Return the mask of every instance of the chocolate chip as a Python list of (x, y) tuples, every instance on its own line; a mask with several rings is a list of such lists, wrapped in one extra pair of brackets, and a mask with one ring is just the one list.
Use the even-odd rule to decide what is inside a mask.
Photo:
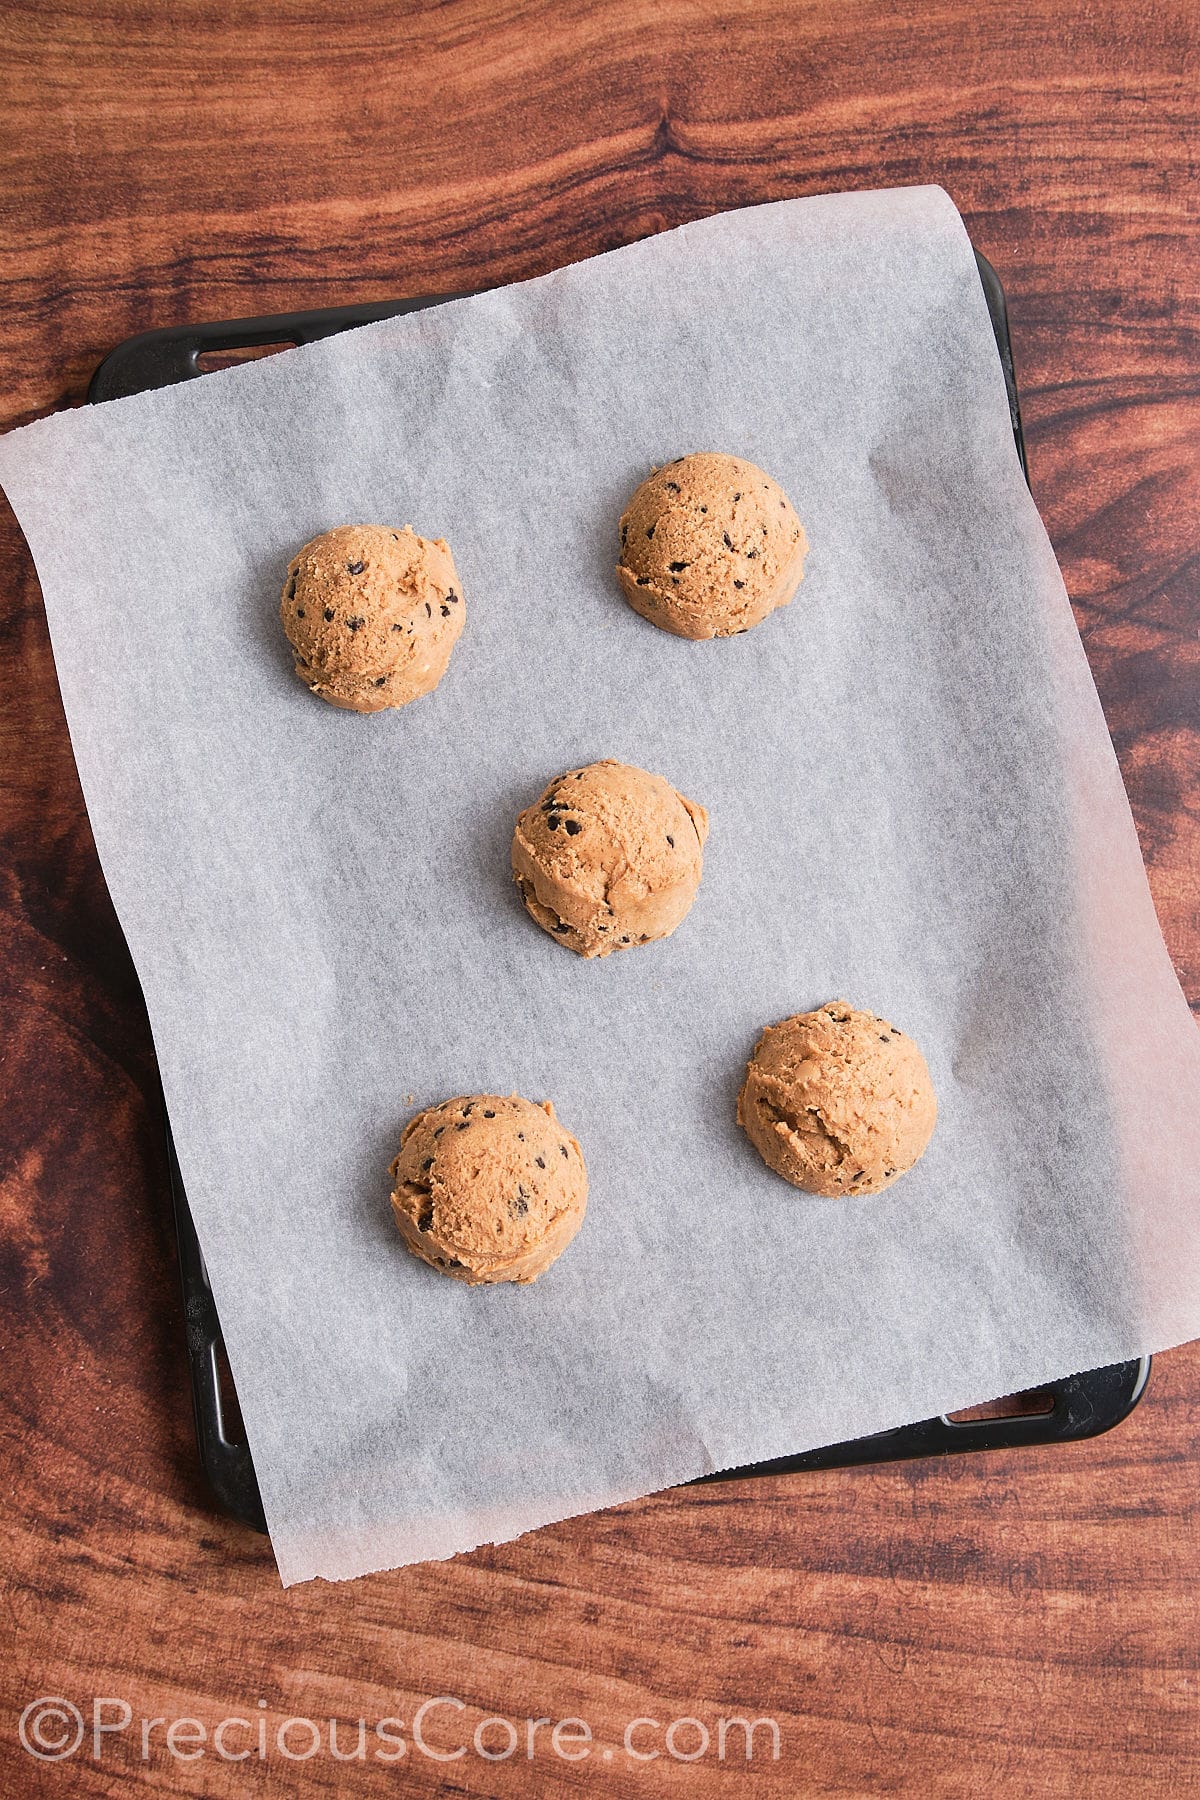
[(557, 830), (560, 822), (558, 815), (552, 812), (548, 814), (546, 822), (549, 830)]
[(535, 1157), (535, 1162), (538, 1167), (545, 1169), (546, 1165), (543, 1157)]
[(668, 566), (670, 571), (674, 573), (681, 572), (691, 565), (686, 561), (672, 561)]
[(559, 933), (567, 933), (571, 928), (568, 922), (560, 921), (553, 928), (554, 932)]
[(742, 498), (742, 494), (739, 492), (733, 495), (733, 500), (736, 504)]
[(666, 834), (666, 841), (672, 848), (675, 847), (675, 841), (672, 835)]
[(510, 1216), (515, 1217), (524, 1217), (528, 1211), (528, 1199), (523, 1193), (519, 1193), (517, 1197), (509, 1200), (508, 1205)]
[(610, 928), (606, 925), (600, 924), (602, 925), (597, 925), (596, 929), (600, 932), (605, 932)]
[(525, 1141), (525, 1134), (522, 1132), (518, 1132), (517, 1137), (519, 1141)]
[(428, 1171), (433, 1165), (433, 1156), (427, 1158), (422, 1165), (423, 1171)]
[(623, 546), (627, 543), (628, 526), (623, 524), (621, 527), (621, 542)]
[(418, 1231), (422, 1233), (428, 1232), (432, 1226), (433, 1216), (433, 1209), (430, 1205), (422, 1209), (418, 1217), (417, 1224)]
[(446, 1128), (444, 1124), (435, 1129), (433, 1134), (435, 1139), (440, 1137)]
[(707, 514), (708, 509), (706, 505), (701, 505), (699, 509), (702, 514)]
[(561, 1155), (565, 1158), (569, 1158), (569, 1153), (566, 1145), (561, 1143), (560, 1148)]
[(305, 618), (306, 614), (305, 608), (297, 606), (296, 611), (296, 617), (299, 619)]
[(484, 1109), (483, 1117), (488, 1118), (494, 1118), (496, 1114), (494, 1109)]
[(456, 1131), (461, 1131), (468, 1128), (468, 1121), (463, 1120), (456, 1122), (455, 1127)]
[(740, 589), (744, 588), (745, 584), (743, 581), (735, 580), (733, 585), (736, 589)]
[(886, 1035), (880, 1035), (879, 1041), (886, 1043), (891, 1042), (890, 1036)]
[(759, 553), (757, 548), (752, 548), (744, 552), (748, 559), (756, 558)]
[(897, 1028), (892, 1027), (893, 1035), (897, 1037), (903, 1036), (903, 1033)]
[(731, 550), (734, 548), (732, 541), (728, 533), (726, 531), (723, 535), (723, 540), (727, 548)]
[(473, 1102), (464, 1106), (463, 1111), (463, 1116), (468, 1117), (473, 1110)]
[(450, 608), (448, 604), (442, 604), (440, 608), (441, 615), (445, 617), (450, 617)]
[(392, 535), (393, 541), (398, 541), (398, 534), (394, 532), (390, 535)]
[(575, 773), (575, 780), (583, 780), (583, 770)]
[(326, 621), (331, 621), (335, 618), (335, 613), (334, 609), (326, 607), (323, 616)]
[(375, 688), (379, 688), (386, 684), (387, 676), (385, 675), (375, 679), (373, 684)]
[(365, 619), (360, 616), (354, 616), (346, 620), (347, 627), (351, 632), (355, 632), (365, 624)]
[(667, 491), (677, 494), (681, 491), (679, 485), (673, 481), (667, 481), (664, 485)]
[(403, 632), (404, 628), (404, 625), (400, 623), (394, 623), (391, 628), (393, 632)]
[(636, 584), (640, 587), (650, 586), (650, 577), (646, 576), (640, 576), (636, 578)]
[(565, 829), (568, 835), (573, 836), (579, 834), (582, 828), (579, 821), (572, 819), (565, 820)]
[(631, 941), (629, 936), (622, 936), (619, 941), (623, 944), (627, 944)]
[(353, 562), (348, 562), (346, 566), (349, 573), (353, 575), (361, 574), (365, 568), (365, 562), (361, 560)]
[(446, 595), (446, 603), (451, 605), (459, 603), (459, 597), (452, 588)]
[(428, 617), (432, 618), (432, 608), (429, 602), (425, 602), (425, 610)]
[(656, 527), (657, 526), (653, 525), (646, 529), (646, 536), (647, 540), (651, 540), (653, 538)]

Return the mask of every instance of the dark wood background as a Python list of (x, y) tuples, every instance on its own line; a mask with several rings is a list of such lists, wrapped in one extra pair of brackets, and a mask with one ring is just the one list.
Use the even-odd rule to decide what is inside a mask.
[[(211, 1514), (195, 1460), (150, 1041), (133, 973), (94, 857), (29, 555), (6, 507), (0, 515), (0, 1144), (3, 1606), (0, 1610), (0, 1790), (5, 1794), (270, 1793), (1089, 1795), (1089, 1799), (1200, 1792), (1195, 1441), (1200, 1365), (1195, 1347), (1158, 1358), (1147, 1399), (1115, 1434), (1082, 1446), (684, 1490), (542, 1531), (515, 1544), (343, 1586), (281, 1590), (264, 1541)], [(504, 283), (722, 208), (838, 188), (940, 181), (1007, 286), (1035, 492), (1064, 569), (1130, 793), (1165, 934), (1190, 1000), (1200, 1002), (1197, 554), (1200, 401), (1196, 176), (1200, 16), (1192, 0), (808, 0), (446, 1), (253, 0), (229, 9), (205, 0), (10, 0), (0, 24), (1, 427), (77, 402), (103, 353), (132, 332), (156, 325)], [(410, 1717), (424, 1696), (461, 1697), (469, 1730), (483, 1714), (584, 1716), (598, 1741), (588, 1761), (342, 1763), (173, 1761), (156, 1734), (143, 1761), (134, 1732), (63, 1764), (36, 1764), (18, 1748), (17, 1715), (39, 1695), (125, 1697), (138, 1717), (267, 1715)], [(629, 1763), (619, 1745), (628, 1719), (746, 1713), (779, 1720), (781, 1760)]]

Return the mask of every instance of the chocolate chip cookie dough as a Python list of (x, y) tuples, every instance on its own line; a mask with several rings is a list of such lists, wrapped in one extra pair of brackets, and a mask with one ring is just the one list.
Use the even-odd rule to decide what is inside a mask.
[(785, 493), (764, 471), (741, 459), (718, 453), (693, 453), (655, 470), (634, 493), (620, 521), (621, 556), (616, 572), (627, 601), (639, 614), (668, 632), (694, 640), (742, 634), (791, 600), (802, 576), (807, 544), (804, 531)]
[(280, 604), (281, 621), (293, 651), (296, 674), (315, 694), (335, 706), (367, 714), (402, 706), (437, 687), (462, 628), (465, 610), (451, 552), (444, 540), (425, 540), (406, 526), (344, 525), (326, 532), (304, 545), (289, 564)]
[(404, 1129), (399, 1153), (390, 1167), (394, 1183), (391, 1199), (395, 1220), (408, 1250), (434, 1268), (465, 1283), (532, 1282), (554, 1262), (578, 1230), (586, 1210), (587, 1174), (579, 1144), (559, 1123), (549, 1100), (540, 1107), (515, 1094), (507, 1098), (483, 1094), (450, 1098), (415, 1115)]
[(836, 1000), (812, 1012), (793, 1016), (764, 1031), (749, 1063), (737, 1106), (737, 1118), (768, 1165), (793, 1185), (812, 1194), (830, 1197), (879, 1193), (911, 1168), (927, 1148), (936, 1120), (937, 1104), (926, 1063), (916, 1044), (888, 1022)]
[(512, 844), (512, 869), (528, 912), (547, 933), (584, 958), (594, 958), (668, 936), (691, 908), (700, 880), (708, 821), (705, 809), (680, 794), (662, 777), (610, 759), (563, 773), (518, 817)]

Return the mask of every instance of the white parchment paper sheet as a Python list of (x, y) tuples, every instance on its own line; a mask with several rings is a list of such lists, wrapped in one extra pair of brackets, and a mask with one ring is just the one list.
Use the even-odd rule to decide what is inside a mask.
[[(790, 201), (710, 219), (523, 285), (374, 326), (196, 383), (48, 418), (0, 442), (0, 474), (36, 557), (72, 736), (103, 866), (145, 990), (186, 1187), (209, 1265), (283, 1580), (339, 1576), (452, 1552), (717, 1469), (895, 1425), (1200, 1333), (1200, 1065), (1196, 1033), (1157, 927), (1119, 773), (1051, 549), (1018, 471), (994, 341), (964, 226), (940, 189)], [(549, 1096), (586, 1149), (592, 1196), (583, 1233), (535, 1288), (470, 1291), (407, 1256), (389, 1219), (387, 1164), (412, 1105), (473, 1089)], [(830, 1202), (799, 1197), (764, 1169), (733, 1121), (736, 1088), (761, 1025), (838, 996), (889, 1016), (925, 1048), (942, 1104), (937, 1134), (919, 1169), (880, 1198)], [(609, 755), (661, 772), (711, 812), (704, 882), (692, 914), (670, 941), (589, 965), (556, 946), (523, 915), (507, 869), (513, 815), (562, 767)], [(324, 708), (292, 676), (275, 609), (288, 556), (318, 530), (354, 519), (401, 524), (450, 539), (466, 595), (467, 629), (436, 695), (372, 720)], [(722, 448), (761, 463), (792, 495), (813, 547), (798, 600), (745, 638), (697, 645), (662, 635), (623, 605), (612, 574), (621, 504), (652, 465), (696, 448)]]

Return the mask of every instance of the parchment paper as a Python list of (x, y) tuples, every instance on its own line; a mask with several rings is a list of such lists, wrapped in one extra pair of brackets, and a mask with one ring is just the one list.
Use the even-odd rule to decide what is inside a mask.
[[(529, 283), (364, 329), (185, 386), (48, 418), (0, 442), (0, 473), (38, 564), (68, 718), (100, 857), (145, 990), (182, 1170), (213, 1283), (283, 1581), (338, 1576), (447, 1554), (718, 1469), (876, 1430), (1183, 1340), (1200, 1332), (1198, 1038), (1161, 940), (1116, 763), (1057, 568), (1017, 465), (995, 345), (966, 234), (948, 197), (930, 188), (790, 201), (716, 217)], [(585, 1229), (534, 1288), (467, 1290), (410, 1259), (389, 1219), (387, 1164), (413, 1106), (474, 1089), (550, 1097), (586, 1151), (592, 1191)], [(915, 1172), (877, 1199), (825, 1201), (798, 1196), (764, 1168), (734, 1123), (734, 1095), (761, 1025), (838, 996), (890, 1017), (925, 1048), (942, 1104), (933, 1146)], [(531, 925), (508, 878), (513, 816), (561, 768), (610, 754), (662, 773), (711, 812), (704, 881), (693, 913), (667, 943), (583, 964)], [(467, 601), (467, 628), (437, 694), (371, 720), (323, 707), (292, 676), (275, 609), (288, 555), (320, 529), (355, 519), (404, 524), (451, 541)], [(792, 495), (813, 547), (795, 604), (742, 639), (697, 645), (662, 635), (625, 607), (612, 575), (621, 505), (653, 463), (714, 447), (760, 462)]]

